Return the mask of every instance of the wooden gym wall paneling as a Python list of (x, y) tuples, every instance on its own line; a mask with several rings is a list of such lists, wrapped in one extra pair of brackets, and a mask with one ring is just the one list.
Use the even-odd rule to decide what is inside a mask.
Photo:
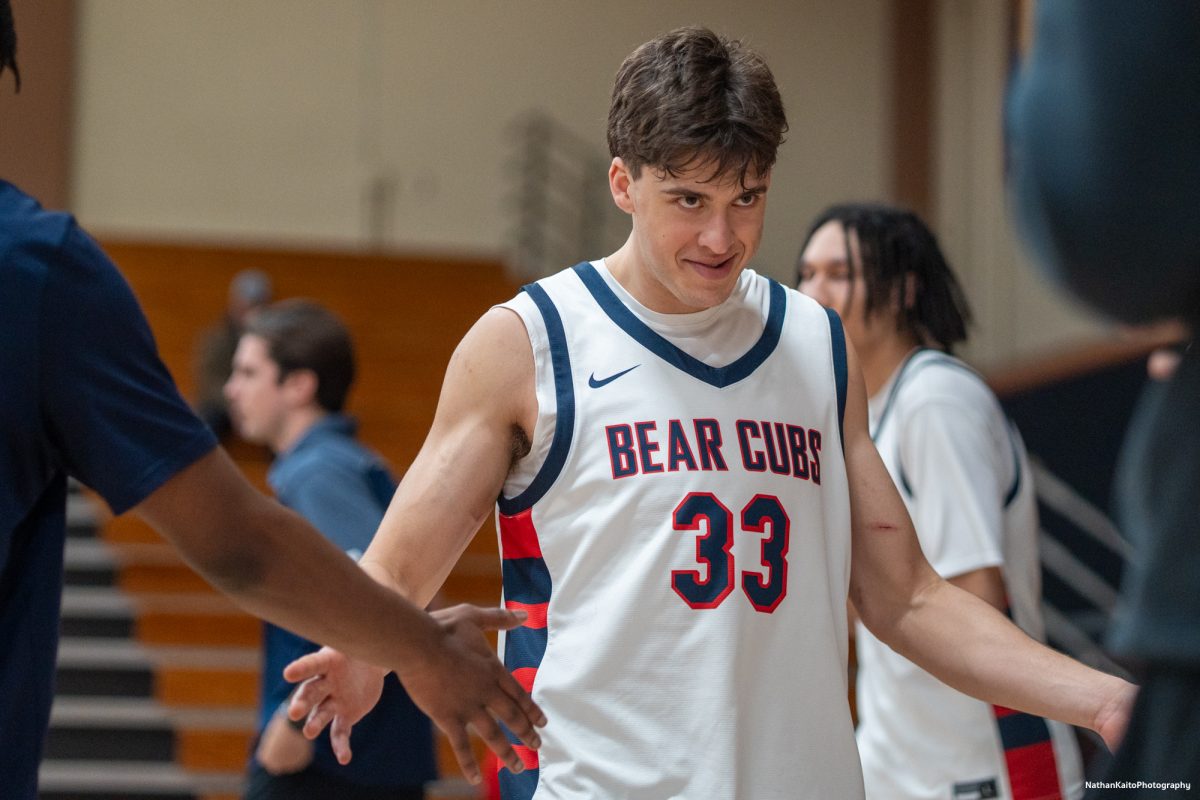
[[(306, 296), (337, 312), (351, 330), (357, 350), (358, 376), (347, 410), (360, 421), (360, 437), (387, 459), (400, 476), (415, 457), (432, 420), (445, 368), (456, 344), (477, 318), (491, 306), (514, 295), (518, 287), (497, 263), (211, 246), (189, 246), (106, 240), (101, 244), (123, 272), (144, 307), (163, 359), (187, 398), (194, 396), (193, 358), (201, 332), (221, 319), (231, 278), (241, 269), (260, 269), (272, 278), (276, 299)], [(446, 586), (451, 598), (495, 603), (500, 596), (494, 532), (489, 522), (468, 548), (468, 553)], [(265, 464), (241, 462), (260, 487)], [(234, 447), (235, 454), (253, 453), (252, 449)]]

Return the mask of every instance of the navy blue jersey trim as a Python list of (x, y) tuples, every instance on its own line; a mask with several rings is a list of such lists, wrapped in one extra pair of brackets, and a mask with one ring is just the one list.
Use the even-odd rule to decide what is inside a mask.
[[(917, 356), (932, 349), (923, 347), (915, 350), (908, 355), (901, 366), (890, 390), (874, 434), (871, 437), (873, 441), (877, 440), (889, 415), (901, 384), (909, 367)], [(904, 470), (902, 459), (898, 459), (900, 487), (909, 497), (915, 499), (915, 494)]]
[(771, 355), (779, 342), (786, 308), (786, 292), (782, 285), (770, 280), (769, 310), (763, 332), (757, 342), (740, 358), (725, 367), (713, 367), (688, 354), (650, 328), (620, 300), (590, 263), (583, 262), (575, 266), (574, 270), (603, 311), (630, 336), (656, 355), (671, 365), (716, 388), (724, 388), (747, 377)]
[[(514, 774), (505, 767), (499, 770), (498, 776), (501, 792), (501, 797), (505, 800), (530, 800), (536, 790), (539, 780), (540, 770), (536, 768), (526, 770), (519, 774)], [(508, 733), (510, 742), (516, 744), (520, 741), (513, 735)]]
[[(877, 440), (888, 417), (902, 381), (914, 374), (923, 366), (937, 364), (961, 370), (974, 376), (981, 381), (985, 380), (974, 369), (932, 348), (919, 348), (909, 355), (900, 368), (889, 394), (872, 439)], [(1021, 460), (1015, 431), (1011, 429), (1011, 421), (1009, 421), (1010, 428), (1008, 432), (1014, 465), (1014, 479), (1003, 500), (1002, 507), (1007, 509), (1018, 495), (1023, 480)], [(901, 487), (910, 497), (915, 499), (915, 493), (905, 473), (901, 462), (899, 466)], [(927, 351), (939, 354), (915, 365), (916, 357)]]
[(915, 494), (904, 470), (903, 463), (898, 464), (899, 470), (899, 476), (901, 488), (910, 498), (915, 499)]
[(505, 591), (505, 599), (526, 604), (545, 604), (550, 600), (552, 589), (552, 581), (543, 558), (502, 558), (502, 578)]
[(525, 668), (539, 668), (544, 658), (548, 642), (548, 628), (534, 629), (523, 626), (508, 631), (505, 635), (504, 660), (505, 666), (510, 672)]
[(545, 323), (549, 343), (557, 402), (555, 429), (551, 446), (546, 460), (529, 486), (519, 495), (511, 499), (501, 496), (497, 502), (502, 514), (513, 515), (531, 507), (546, 493), (557, 478), (565, 463), (572, 441), (575, 411), (572, 373), (566, 337), (561, 318), (553, 302), (543, 288), (535, 283), (522, 288), (531, 298), (539, 310)]
[(1022, 712), (1017, 712), (1010, 715), (998, 718), (997, 722), (1003, 747), (1006, 751), (1050, 741), (1051, 735), (1045, 719), (1041, 717)]
[(932, 349), (923, 347), (915, 350), (908, 355), (901, 366), (890, 390), (876, 428), (875, 432), (872, 436), (872, 441), (877, 441), (889, 416), (900, 387), (910, 366), (918, 355), (929, 351)]
[(1003, 506), (1005, 509), (1014, 501), (1019, 492), (1022, 481), (1022, 467), (1017, 440), (1017, 434), (1010, 420), (1009, 423), (1008, 437), (1012, 451), (1014, 463), (1014, 480), (1004, 499)]
[(833, 363), (837, 397), (838, 411), (839, 436), (844, 452), (844, 415), (846, 403), (848, 376), (846, 343), (843, 328), (838, 314), (831, 309), (825, 309), (829, 320)]

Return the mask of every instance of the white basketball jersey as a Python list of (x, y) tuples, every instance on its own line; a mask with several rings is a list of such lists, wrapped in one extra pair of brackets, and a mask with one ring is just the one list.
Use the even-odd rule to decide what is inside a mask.
[[(1011, 619), (1030, 636), (1042, 640), (1036, 499), (1024, 446), (985, 382), (961, 361), (933, 349), (913, 353), (869, 402), (871, 433), (882, 458), (902, 494), (927, 559), (938, 573), (948, 578), (989, 567), (1001, 567)], [(878, 640), (861, 623), (857, 626), (859, 745), (869, 800), (1058, 800), (1082, 795), (1082, 776), (1077, 744), (1068, 725), (989, 705), (950, 688)]]
[[(849, 505), (840, 429), (846, 382), (844, 342), (838, 318), (796, 292), (746, 270), (728, 302), (697, 315), (660, 315), (654, 328), (605, 277), (603, 264), (582, 264), (533, 284), (507, 305), (524, 320), (534, 349), (539, 415), (533, 450), (506, 486), (498, 511), (506, 606), (529, 611), (529, 620), (500, 641), (504, 662), (533, 695), (550, 720), (537, 753), (520, 748), (529, 770), (519, 775), (500, 773), (505, 800), (578, 798), (854, 800), (864, 793), (847, 702), (847, 594), (850, 562)], [(749, 346), (719, 366), (706, 363), (675, 344), (719, 314), (718, 333), (755, 325)], [(660, 332), (667, 316), (677, 317), (679, 338)]]

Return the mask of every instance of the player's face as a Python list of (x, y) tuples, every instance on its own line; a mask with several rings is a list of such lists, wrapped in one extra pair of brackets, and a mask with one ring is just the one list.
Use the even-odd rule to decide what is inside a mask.
[(268, 342), (259, 336), (248, 334), (241, 337), (233, 359), (233, 369), (224, 389), (232, 420), (239, 434), (248, 441), (269, 445), (275, 441), (283, 427), (287, 408), (283, 387), (279, 380), (279, 365), (269, 357)]
[(835, 220), (824, 224), (813, 234), (800, 257), (800, 280), (797, 288), (824, 306), (837, 311), (856, 350), (861, 354), (867, 353), (895, 327), (886, 313), (874, 313), (869, 318), (865, 311), (867, 288), (858, 251), (857, 239), (853, 234), (848, 237), (843, 225)]
[(760, 243), (770, 176), (748, 176), (744, 186), (733, 176), (719, 176), (713, 180), (703, 164), (676, 177), (645, 167), (635, 180), (618, 157), (610, 168), (610, 183), (616, 203), (633, 217), (633, 231), (629, 241), (609, 266), (623, 286), (644, 306), (662, 313), (688, 313), (712, 307), (725, 301)]

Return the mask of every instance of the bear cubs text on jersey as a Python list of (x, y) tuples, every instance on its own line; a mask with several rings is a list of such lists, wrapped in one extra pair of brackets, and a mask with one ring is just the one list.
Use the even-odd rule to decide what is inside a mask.
[[(725, 439), (720, 422), (711, 418), (697, 418), (687, 423), (677, 419), (668, 420), (664, 430), (655, 420), (607, 425), (605, 431), (613, 480), (635, 475), (680, 471), (728, 471), (728, 464), (724, 453)], [(738, 419), (734, 424), (737, 453), (746, 472), (770, 472), (820, 484), (820, 455), (822, 435), (819, 430), (790, 423)]]

